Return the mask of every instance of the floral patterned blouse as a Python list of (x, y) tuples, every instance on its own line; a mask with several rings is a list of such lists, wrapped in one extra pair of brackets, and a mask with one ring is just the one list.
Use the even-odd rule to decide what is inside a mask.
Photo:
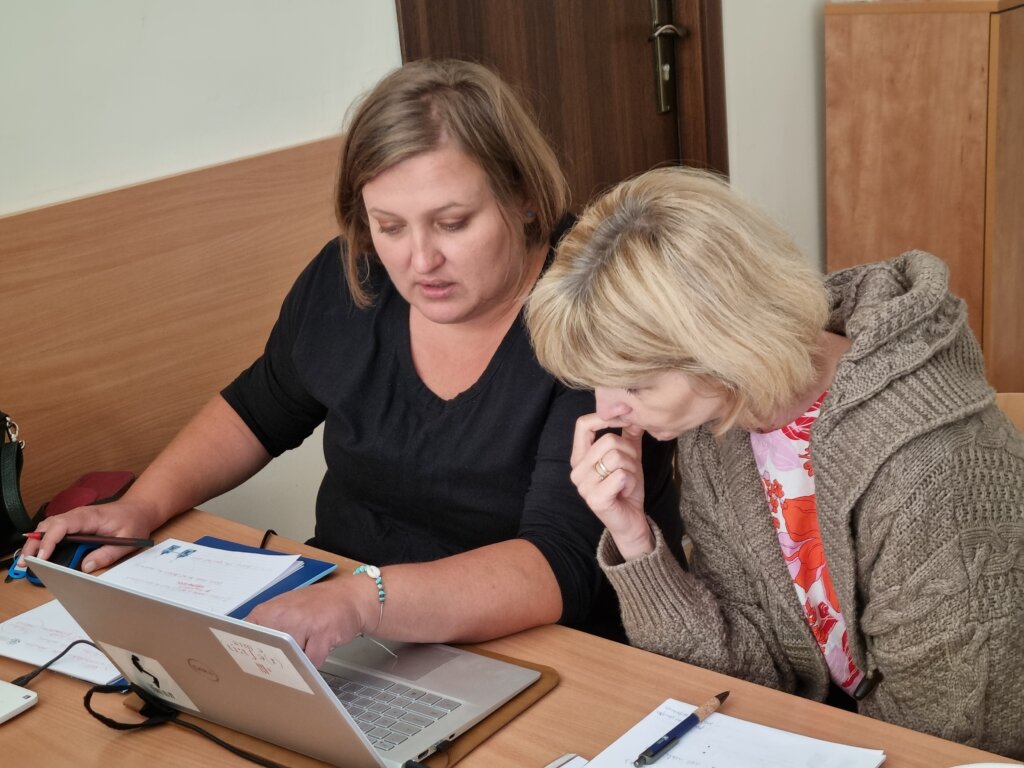
[(784, 427), (767, 433), (750, 433), (755, 460), (762, 480), (781, 548), (799, 599), (804, 606), (806, 618), (824, 656), (833, 681), (851, 695), (864, 675), (849, 654), (846, 624), (831, 579), (821, 539), (817, 515), (814, 479), (809, 454), (810, 429), (817, 417), (826, 391), (803, 415)]

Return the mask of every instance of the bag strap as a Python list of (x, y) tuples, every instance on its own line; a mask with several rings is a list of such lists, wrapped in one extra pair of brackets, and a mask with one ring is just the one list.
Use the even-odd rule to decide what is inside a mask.
[(9, 520), (19, 532), (27, 532), (32, 530), (34, 526), (22, 500), (19, 487), (20, 479), (23, 463), (23, 453), (24, 441), (19, 439), (18, 425), (6, 414), (0, 411), (0, 430), (3, 434), (0, 449), (0, 513)]

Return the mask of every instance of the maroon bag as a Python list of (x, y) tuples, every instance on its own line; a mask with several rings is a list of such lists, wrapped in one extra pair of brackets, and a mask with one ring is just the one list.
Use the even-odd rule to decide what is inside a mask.
[(74, 483), (57, 494), (40, 508), (40, 514), (49, 518), (80, 506), (105, 503), (119, 499), (135, 480), (135, 474), (127, 471), (100, 471), (86, 474)]

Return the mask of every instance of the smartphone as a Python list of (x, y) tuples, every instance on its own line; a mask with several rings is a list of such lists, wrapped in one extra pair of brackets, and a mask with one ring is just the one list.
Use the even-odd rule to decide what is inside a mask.
[(5, 681), (0, 681), (0, 723), (7, 721), (36, 704), (38, 697), (34, 691)]

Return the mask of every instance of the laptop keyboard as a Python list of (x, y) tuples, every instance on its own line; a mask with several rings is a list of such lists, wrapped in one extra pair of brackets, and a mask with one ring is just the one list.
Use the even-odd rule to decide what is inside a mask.
[(379, 751), (388, 751), (459, 707), (460, 702), (355, 670), (345, 670), (344, 676), (321, 672), (323, 678), (370, 741)]

